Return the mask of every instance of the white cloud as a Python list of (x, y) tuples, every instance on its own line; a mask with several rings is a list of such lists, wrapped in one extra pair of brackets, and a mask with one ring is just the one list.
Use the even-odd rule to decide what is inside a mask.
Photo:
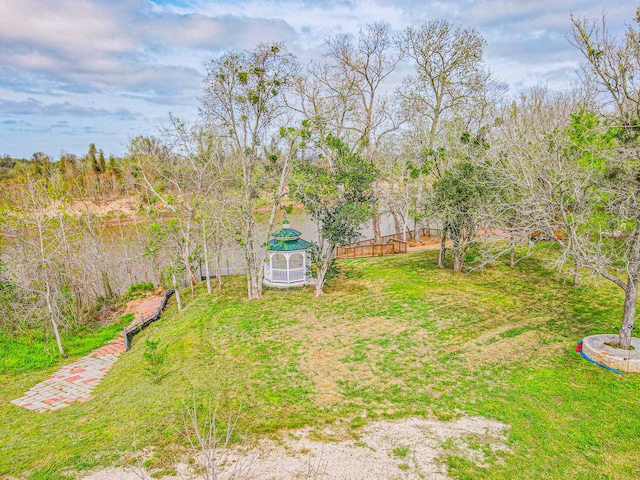
[(74, 104), (68, 101), (57, 103), (43, 103), (33, 98), (28, 98), (27, 100), (19, 101), (0, 99), (0, 111), (5, 115), (17, 115), (59, 116), (65, 116), (70, 115), (78, 117), (87, 117), (108, 116), (117, 118), (123, 120), (134, 120), (139, 116), (124, 108), (117, 108), (112, 110), (106, 109), (101, 109)]
[[(70, 121), (70, 131), (77, 132), (77, 145), (87, 145), (92, 132), (108, 144), (104, 148), (120, 149), (127, 137), (157, 129), (157, 123), (170, 110), (182, 116), (195, 116), (204, 74), (203, 63), (224, 50), (252, 48), (258, 42), (282, 41), (304, 61), (319, 57), (324, 51), (326, 38), (338, 34), (356, 34), (365, 24), (383, 21), (398, 33), (406, 26), (444, 18), (462, 25), (475, 27), (488, 40), (487, 55), (490, 68), (517, 90), (542, 82), (560, 88), (570, 85), (581, 58), (565, 39), (570, 27), (569, 13), (597, 17), (603, 10), (601, 2), (579, 0), (542, 0), (535, 2), (508, 0), (316, 0), (248, 0), (244, 1), (170, 0), (1, 0), (0, 5), (0, 97), (0, 129), (17, 128), (15, 121), (33, 123), (32, 127), (21, 124), (20, 129), (38, 128), (30, 141), (20, 140), (20, 148), (47, 149), (36, 142), (60, 142), (55, 135), (43, 135), (42, 131), (62, 128), (52, 120), (96, 119), (95, 131), (82, 133), (87, 124)], [(634, 17), (634, 6), (619, 2), (607, 5), (609, 23), (617, 34), (623, 33), (625, 20)], [(131, 113), (125, 123), (113, 112)], [(68, 145), (59, 145), (51, 151), (73, 148)]]

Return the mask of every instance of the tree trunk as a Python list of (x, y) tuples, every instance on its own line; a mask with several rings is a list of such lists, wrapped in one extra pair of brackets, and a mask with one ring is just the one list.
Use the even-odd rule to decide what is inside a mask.
[(197, 282), (197, 280), (189, 258), (189, 253), (188, 248), (185, 247), (183, 250), (183, 262), (186, 270), (187, 278), (186, 280), (190, 287), (193, 296), (195, 295), (194, 286)]
[(438, 263), (438, 268), (445, 268), (446, 245), (446, 239), (447, 233), (446, 229), (443, 228), (441, 238), (439, 254)]
[(619, 332), (619, 346), (621, 349), (630, 350), (631, 346), (631, 338), (634, 325), (637, 299), (638, 283), (638, 274), (629, 275), (627, 285), (625, 296), (623, 320), (621, 328)]
[(114, 296), (114, 293), (110, 283), (108, 272), (102, 270), (101, 275), (102, 281), (105, 294), (109, 298)]
[(515, 265), (515, 241), (513, 237), (513, 235), (511, 235), (510, 255), (510, 268), (513, 268)]
[(190, 247), (190, 228), (186, 228), (186, 233), (183, 229), (182, 237), (182, 241), (184, 242), (182, 250), (183, 264), (184, 262), (185, 269), (187, 276), (187, 282), (190, 287), (192, 295), (195, 295), (194, 285), (198, 283), (193, 266), (192, 267), (190, 256), (191, 256)]
[(402, 231), (401, 226), (398, 216), (397, 210), (395, 206), (396, 205), (392, 205), (390, 209), (394, 222), (395, 229), (395, 233), (401, 233), (401, 231), (404, 235), (403, 229)]
[[(206, 232), (203, 236), (203, 249), (205, 264), (205, 271), (206, 281), (207, 293), (211, 295), (212, 291), (210, 276), (209, 261), (208, 250), (208, 246), (206, 236)], [(204, 228), (203, 231), (204, 233)]]
[(316, 281), (315, 296), (317, 298), (323, 296), (323, 289), (326, 279), (326, 275), (328, 271), (330, 263), (334, 253), (335, 249), (335, 245), (331, 245), (323, 262), (319, 265), (316, 277)]
[(462, 272), (462, 269), (464, 261), (464, 252), (462, 251), (460, 239), (454, 238), (453, 255), (454, 253), (454, 264), (453, 268), (454, 272)]
[(579, 265), (578, 260), (575, 256), (574, 258), (574, 262), (573, 279), (573, 286), (578, 288), (579, 284)]
[(257, 254), (253, 248), (253, 241), (249, 239), (245, 248), (245, 258), (247, 266), (247, 277), (248, 299), (253, 300), (262, 298), (262, 285), (260, 271), (261, 265)]
[(382, 242), (381, 228), (380, 221), (380, 215), (377, 207), (374, 207), (374, 213), (372, 218), (372, 222), (374, 237), (374, 243), (379, 244)]
[(216, 253), (216, 262), (215, 266), (216, 270), (216, 275), (218, 282), (218, 289), (221, 290), (223, 289), (223, 287), (222, 272), (220, 264), (221, 255), (219, 251), (217, 252)]
[(628, 276), (625, 292), (625, 296), (623, 320), (621, 328), (619, 332), (619, 344), (622, 349), (630, 350), (632, 333), (634, 327), (638, 286), (638, 279), (640, 275), (640, 219), (637, 219), (639, 223), (634, 232), (629, 257), (629, 261), (627, 266)]
[(46, 299), (47, 307), (49, 314), (50, 320), (54, 333), (59, 351), (62, 356), (66, 358), (66, 354), (63, 348), (59, 331), (58, 325), (55, 317), (55, 313), (53, 307), (51, 303), (51, 291), (50, 286), (48, 281), (45, 282), (46, 290)]
[[(414, 204), (414, 210), (416, 213), (419, 212), (419, 208), (422, 200), (422, 193), (423, 187), (422, 182), (418, 182), (418, 189), (416, 193), (416, 196)], [(419, 242), (420, 238), (418, 226), (418, 222), (414, 216), (414, 224), (413, 239), (415, 242)], [(442, 268), (444, 267), (439, 267)]]
[(454, 253), (454, 272), (462, 272), (463, 264), (463, 260), (462, 256), (458, 253)]
[(172, 273), (172, 282), (176, 297), (177, 304), (178, 308), (178, 312), (182, 310), (182, 305), (181, 301), (179, 288), (176, 281), (175, 273)]

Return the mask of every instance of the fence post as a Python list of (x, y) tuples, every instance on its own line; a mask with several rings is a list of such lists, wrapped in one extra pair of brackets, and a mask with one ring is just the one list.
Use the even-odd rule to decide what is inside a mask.
[(144, 327), (144, 317), (141, 313), (140, 320), (140, 325), (141, 331)]
[(124, 327), (123, 330), (124, 339), (125, 351), (129, 351), (130, 347), (129, 340), (127, 332), (127, 327)]

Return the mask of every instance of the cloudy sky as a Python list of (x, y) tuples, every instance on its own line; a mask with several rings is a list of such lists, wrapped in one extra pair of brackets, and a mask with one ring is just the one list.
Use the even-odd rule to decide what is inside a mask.
[(570, 29), (569, 14), (597, 17), (605, 10), (611, 29), (619, 35), (634, 15), (635, 7), (631, 0), (604, 3), (590, 0), (296, 0), (219, 0), (0, 0), (0, 154), (29, 158), (34, 151), (43, 151), (57, 158), (62, 151), (83, 154), (91, 141), (108, 154), (124, 154), (128, 139), (140, 134), (156, 134), (171, 112), (184, 119), (196, 119), (204, 72), (203, 63), (226, 50), (251, 48), (259, 42), (282, 41), (303, 60), (321, 56), (326, 38), (343, 33), (356, 35), (363, 24), (384, 21), (397, 33), (408, 25), (418, 25), (436, 19), (447, 19), (458, 24), (475, 27), (487, 40), (486, 58), (490, 69), (516, 93), (543, 83), (552, 88), (563, 88), (575, 81), (580, 58), (565, 38)]

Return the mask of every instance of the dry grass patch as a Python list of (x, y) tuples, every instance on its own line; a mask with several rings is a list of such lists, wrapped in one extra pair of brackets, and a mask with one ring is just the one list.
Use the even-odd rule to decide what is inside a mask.
[[(283, 334), (301, 344), (300, 349), (300, 368), (313, 381), (314, 387), (313, 401), (319, 406), (328, 406), (343, 399), (340, 384), (344, 382), (356, 381), (360, 384), (370, 386), (379, 383), (380, 379), (372, 365), (364, 362), (346, 362), (358, 340), (377, 338), (382, 335), (392, 333), (397, 334), (406, 331), (406, 326), (383, 317), (368, 317), (361, 320), (355, 319), (344, 323), (337, 318), (328, 319), (322, 322), (310, 313), (300, 317), (300, 323), (285, 329)], [(373, 345), (368, 348), (368, 354), (375, 358), (382, 350), (380, 346)]]
[[(513, 337), (502, 338), (492, 343), (484, 345), (478, 342), (474, 345), (467, 346), (466, 351), (462, 356), (467, 360), (467, 364), (473, 368), (486, 365), (520, 363), (529, 361), (534, 357), (541, 355), (546, 358), (560, 351), (566, 347), (559, 343), (552, 343), (553, 335), (547, 332), (536, 330), (529, 330)], [(500, 333), (505, 333), (511, 330), (506, 326), (496, 330)]]

